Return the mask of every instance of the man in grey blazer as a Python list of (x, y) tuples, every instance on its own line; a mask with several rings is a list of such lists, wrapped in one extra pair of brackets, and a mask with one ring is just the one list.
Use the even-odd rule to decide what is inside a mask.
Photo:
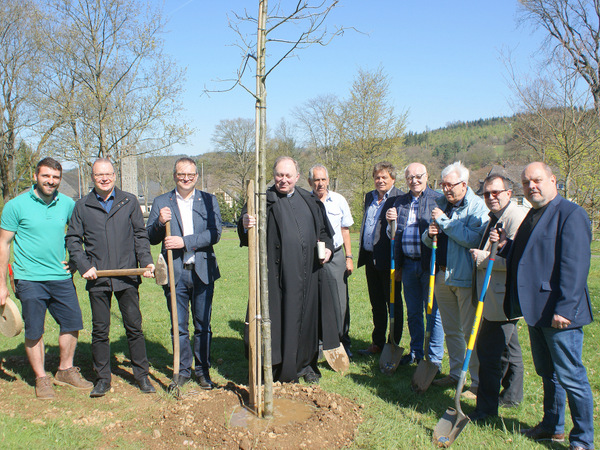
[[(174, 276), (176, 285), (177, 307), (179, 325), (180, 355), (179, 377), (172, 381), (181, 387), (191, 379), (192, 355), (189, 340), (189, 311), (191, 306), (192, 318), (194, 326), (193, 355), (195, 362), (195, 374), (199, 385), (204, 389), (210, 389), (214, 387), (209, 374), (210, 362), (210, 347), (212, 334), (210, 324), (215, 280), (219, 278), (220, 274), (213, 247), (220, 239), (222, 227), (220, 211), (216, 197), (211, 194), (195, 189), (198, 176), (196, 163), (191, 158), (183, 157), (176, 161), (174, 168), (174, 180), (177, 186), (174, 190), (155, 198), (148, 220), (147, 229), (151, 244), (155, 245), (162, 242), (162, 252), (166, 258), (167, 250), (173, 250)], [(170, 289), (168, 285), (164, 288), (168, 308), (170, 312)], [(171, 222), (171, 236), (165, 237), (165, 224)]]

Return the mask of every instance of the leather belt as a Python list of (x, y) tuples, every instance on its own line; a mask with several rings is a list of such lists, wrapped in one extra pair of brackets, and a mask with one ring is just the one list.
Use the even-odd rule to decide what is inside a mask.
[(405, 258), (413, 261), (420, 261), (421, 259), (421, 257), (416, 257), (406, 256), (405, 254)]
[(341, 250), (343, 246), (341, 245), (335, 249), (334, 252), (335, 253), (336, 253)]
[(183, 265), (183, 269), (186, 270), (194, 270), (195, 263), (184, 263)]

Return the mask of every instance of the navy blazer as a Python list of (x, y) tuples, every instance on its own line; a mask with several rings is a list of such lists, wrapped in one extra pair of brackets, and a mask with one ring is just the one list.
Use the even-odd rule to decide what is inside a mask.
[[(210, 284), (220, 277), (220, 273), (213, 247), (219, 241), (222, 230), (222, 223), (217, 198), (213, 195), (196, 189), (194, 192), (193, 215), (194, 234), (183, 236), (183, 225), (176, 197), (176, 189), (156, 197), (154, 200), (147, 224), (147, 229), (151, 245), (156, 245), (164, 241), (166, 228), (158, 220), (160, 209), (170, 207), (172, 216), (171, 225), (171, 235), (176, 236), (182, 236), (185, 244), (184, 249), (173, 250), (175, 284), (180, 278), (183, 268), (183, 257), (186, 250), (193, 250), (195, 254), (195, 272), (204, 284)], [(165, 259), (167, 259), (167, 253), (163, 244), (161, 250)]]
[[(418, 213), (417, 217), (419, 232), (419, 238), (421, 250), (421, 265), (423, 270), (428, 274), (430, 269), (430, 262), (432, 250), (421, 241), (420, 237), (430, 226), (432, 210), (439, 206), (435, 201), (444, 195), (426, 186), (419, 199)], [(397, 230), (395, 238), (395, 248), (394, 252), (396, 268), (402, 268), (404, 261), (404, 255), (402, 247), (402, 238), (407, 222), (413, 197), (412, 193), (408, 192), (395, 198), (393, 205), (397, 210)]]
[[(590, 222), (587, 214), (583, 208), (557, 195), (549, 204), (532, 231), (522, 256), (518, 263), (517, 276), (519, 300), (524, 319), (529, 326), (550, 327), (555, 313), (571, 321), (569, 328), (580, 327), (589, 323), (593, 320), (587, 283), (591, 254), (591, 235)], [(510, 319), (510, 310), (509, 295), (514, 281), (511, 276), (512, 252), (512, 240), (509, 244), (507, 259), (507, 284), (504, 309)]]
[[(375, 225), (374, 247), (372, 255), (375, 267), (379, 270), (389, 270), (391, 265), (390, 263), (391, 257), (390, 240), (386, 232), (387, 222), (385, 218), (386, 211), (393, 205), (394, 198), (404, 193), (394, 186), (389, 191), (388, 197), (382, 208), (378, 223)], [(366, 217), (366, 212), (368, 207), (372, 202), (374, 190), (366, 194), (363, 209), (363, 216), (360, 233), (360, 244), (357, 268), (366, 264), (368, 253), (363, 246), (363, 236)]]

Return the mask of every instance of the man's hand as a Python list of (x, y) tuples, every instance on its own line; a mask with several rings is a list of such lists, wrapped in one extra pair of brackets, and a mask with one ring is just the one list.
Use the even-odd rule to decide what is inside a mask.
[(433, 209), (432, 214), (432, 220), (435, 222), (439, 217), (444, 216), (445, 216), (445, 213), (439, 208), (437, 207)]
[(350, 258), (346, 258), (346, 272), (347, 276), (350, 276), (352, 273), (354, 269), (354, 267), (353, 260)]
[(429, 236), (432, 237), (435, 235), (439, 234), (439, 229), (438, 224), (433, 221), (432, 221), (429, 226), (428, 231)]
[(558, 314), (554, 314), (552, 322), (551, 327), (559, 329), (566, 329), (571, 323), (571, 321)]
[(160, 209), (159, 213), (159, 217), (158, 219), (161, 224), (164, 225), (171, 220), (171, 211), (170, 207), (164, 207)]
[(149, 269), (147, 271), (143, 273), (143, 277), (148, 278), (154, 278), (155, 265), (154, 264), (150, 264), (145, 267)]
[(245, 213), (242, 220), (243, 222), (243, 226), (246, 230), (247, 229), (254, 227), (256, 225), (256, 221), (255, 217), (250, 215), (246, 213), (246, 215)]
[(332, 255), (332, 251), (328, 248), (325, 248), (325, 255), (324, 259), (321, 259), (320, 262), (321, 264), (325, 264), (326, 263), (330, 260)]
[(1, 285), (0, 286), (0, 306), (1, 306), (5, 305), (9, 292), (8, 293), (8, 288), (5, 282)]
[(179, 236), (169, 236), (164, 238), (164, 246), (166, 250), (180, 249), (185, 247), (185, 244), (183, 238)]
[(394, 208), (389, 208), (386, 213), (386, 220), (390, 223), (393, 221), (397, 220), (397, 212), (396, 208), (392, 207)]
[(82, 275), (83, 278), (87, 280), (94, 280), (98, 278), (95, 267), (93, 267), (90, 269)]
[(469, 251), (474, 262), (476, 262), (481, 251), (481, 250), (474, 248), (473, 248), (469, 250)]
[(507, 236), (505, 230), (502, 228), (499, 229), (493, 228), (490, 232), (489, 238), (491, 243), (498, 242), (498, 250), (502, 249), (505, 244), (506, 244), (507, 240)]

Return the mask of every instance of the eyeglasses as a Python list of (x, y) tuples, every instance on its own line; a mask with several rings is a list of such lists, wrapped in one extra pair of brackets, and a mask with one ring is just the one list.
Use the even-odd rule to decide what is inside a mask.
[(180, 180), (187, 180), (185, 179), (193, 180), (197, 175), (197, 173), (176, 173), (176, 177)]
[(453, 184), (442, 182), (439, 183), (439, 187), (443, 190), (450, 190), (454, 188), (456, 186), (462, 183), (463, 183), (463, 181), (459, 181), (459, 182)]
[(411, 182), (416, 179), (418, 181), (420, 181), (423, 177), (427, 175), (427, 173), (421, 173), (423, 174), (418, 174), (410, 176), (407, 176), (406, 179), (409, 182)]
[(99, 173), (93, 174), (93, 177), (96, 179), (111, 178), (115, 175), (113, 171), (112, 173)]
[(488, 199), (491, 197), (497, 198), (501, 193), (509, 191), (507, 190), (509, 189), (506, 189), (502, 190), (496, 190), (485, 192), (483, 194), (484, 198)]

